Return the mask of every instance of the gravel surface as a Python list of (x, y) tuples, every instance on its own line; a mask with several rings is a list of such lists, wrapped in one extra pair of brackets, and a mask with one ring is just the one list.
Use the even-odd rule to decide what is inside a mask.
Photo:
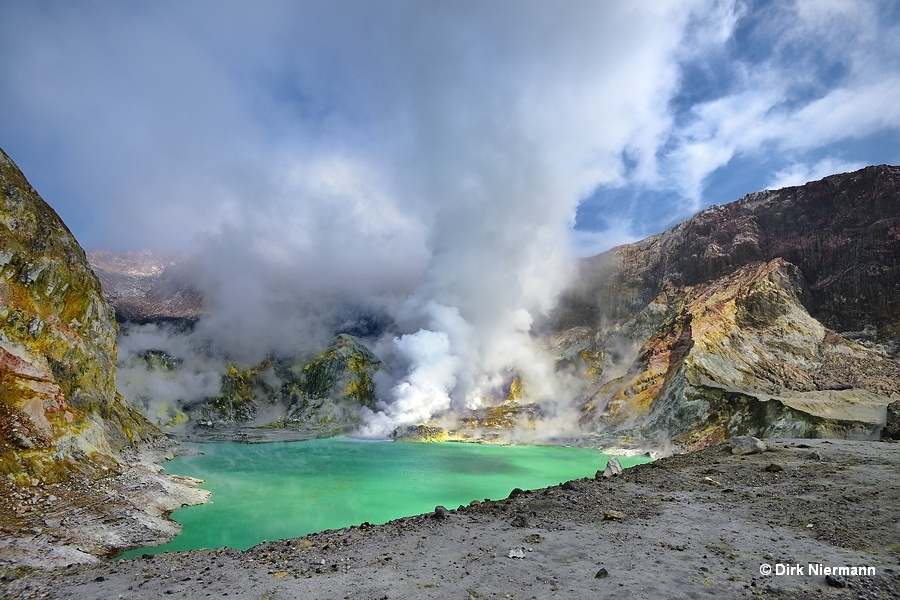
[[(74, 565), (50, 571), (8, 567), (0, 571), (1, 598), (342, 598), (382, 599), (407, 598), (738, 598), (745, 597), (802, 598), (900, 598), (900, 478), (896, 476), (900, 447), (897, 443), (830, 440), (767, 440), (769, 452), (735, 457), (725, 445), (628, 469), (616, 478), (578, 480), (547, 489), (520, 493), (512, 497), (394, 521), (381, 526), (362, 525), (289, 540), (265, 543), (244, 552), (221, 550), (166, 554), (96, 565)], [(873, 567), (872, 573), (826, 577), (826, 567)], [(822, 565), (823, 571), (812, 574), (810, 565)], [(760, 574), (770, 564), (773, 575)]]

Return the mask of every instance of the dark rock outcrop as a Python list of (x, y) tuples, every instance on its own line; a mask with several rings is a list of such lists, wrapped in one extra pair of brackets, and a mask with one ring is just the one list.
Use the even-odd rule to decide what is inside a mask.
[(896, 440), (900, 440), (900, 400), (895, 400), (888, 405), (886, 409), (886, 420), (885, 425), (882, 431), (882, 439)]

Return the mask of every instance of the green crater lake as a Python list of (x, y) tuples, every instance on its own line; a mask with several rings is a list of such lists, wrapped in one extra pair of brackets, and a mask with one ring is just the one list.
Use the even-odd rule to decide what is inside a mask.
[[(171, 515), (184, 529), (169, 544), (126, 552), (121, 557), (132, 558), (146, 553), (227, 547), (243, 550), (261, 542), (294, 537), (364, 523), (380, 524), (397, 518), (433, 511), (438, 504), (452, 509), (475, 500), (506, 498), (513, 488), (534, 489), (592, 475), (604, 467), (610, 455), (591, 448), (547, 446), (496, 446), (465, 443), (403, 443), (334, 438), (297, 442), (253, 444), (225, 443), (193, 444), (203, 454), (178, 458), (166, 464), (166, 472), (204, 479), (203, 488), (212, 491), (211, 504), (181, 508)], [(645, 457), (618, 457), (624, 468), (651, 460)]]

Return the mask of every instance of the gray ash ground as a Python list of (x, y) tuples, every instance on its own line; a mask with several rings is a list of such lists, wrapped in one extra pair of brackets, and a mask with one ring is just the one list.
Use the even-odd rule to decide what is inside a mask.
[[(770, 452), (734, 457), (724, 445), (635, 467), (612, 479), (584, 479), (502, 500), (480, 501), (451, 511), (442, 518), (429, 514), (397, 520), (381, 526), (364, 525), (288, 540), (265, 543), (244, 552), (220, 550), (166, 554), (98, 565), (75, 565), (54, 570), (5, 569), (0, 576), (0, 597), (7, 598), (345, 598), (615, 598), (900, 598), (900, 447), (897, 443), (830, 440), (769, 440)], [(874, 566), (874, 576), (844, 576), (844, 588), (828, 584), (824, 576), (807, 573), (809, 563), (831, 566)], [(762, 576), (762, 565), (802, 565), (804, 574)]]

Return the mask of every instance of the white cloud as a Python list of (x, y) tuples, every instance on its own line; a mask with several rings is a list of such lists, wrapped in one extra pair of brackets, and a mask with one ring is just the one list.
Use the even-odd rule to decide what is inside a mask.
[(791, 186), (799, 186), (811, 181), (819, 180), (831, 174), (855, 171), (866, 165), (856, 162), (850, 162), (833, 158), (825, 158), (813, 164), (802, 164), (796, 163), (775, 173), (772, 180), (765, 188), (773, 190)]
[(897, 24), (878, 21), (876, 3), (800, 2), (794, 5), (784, 3), (766, 7), (761, 15), (751, 15), (755, 48), (742, 48), (754, 58), (728, 65), (734, 78), (730, 88), (693, 105), (685, 125), (672, 129), (672, 147), (666, 155), (665, 170), (695, 211), (702, 207), (708, 177), (737, 157), (765, 156), (777, 164), (830, 145), (884, 131), (900, 132), (900, 48), (896, 40)]

